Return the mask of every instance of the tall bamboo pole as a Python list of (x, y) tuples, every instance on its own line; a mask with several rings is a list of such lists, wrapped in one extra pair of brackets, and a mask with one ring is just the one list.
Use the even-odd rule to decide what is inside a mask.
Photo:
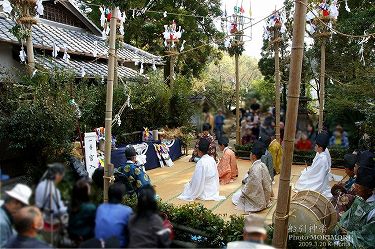
[[(34, 53), (33, 49), (32, 36), (32, 25), (31, 23), (27, 25), (27, 27), (30, 31), (26, 41), (27, 57), (27, 66), (28, 64), (27, 70), (30, 76), (32, 75), (35, 69)], [(30, 9), (29, 11), (30, 6), (26, 4), (25, 5), (25, 12), (26, 16), (30, 16)]]
[(284, 145), (283, 162), (281, 172), (275, 217), (275, 229), (273, 237), (273, 245), (277, 248), (287, 248), (288, 222), (288, 201), (290, 198), (289, 192), (290, 184), (291, 168), (293, 156), (294, 142), (300, 92), (300, 87), (301, 77), (304, 46), (305, 18), (306, 12), (307, 0), (295, 0), (295, 9), (293, 29), (293, 38), (292, 47), (289, 79), (288, 100)]
[(113, 93), (114, 71), (116, 56), (115, 44), (116, 38), (116, 28), (117, 22), (116, 18), (117, 16), (116, 9), (113, 5), (112, 10), (112, 16), (110, 22), (110, 27), (109, 50), (108, 68), (107, 83), (106, 103), (105, 124), (105, 153), (104, 176), (105, 176), (104, 181), (104, 192), (103, 201), (106, 202), (108, 201), (108, 196), (109, 180), (112, 175), (109, 169), (109, 166), (111, 162), (111, 136), (112, 115)]
[(173, 89), (174, 81), (174, 70), (175, 56), (174, 51), (175, 53), (174, 49), (171, 49), (171, 53), (172, 51), (170, 58), (170, 88)]
[(236, 51), (235, 56), (235, 69), (236, 87), (236, 144), (240, 144), (241, 140), (240, 139), (240, 123), (239, 98), (239, 88), (240, 90), (239, 81), (239, 55)]
[(319, 100), (320, 100), (319, 105), (319, 116), (318, 131), (321, 132), (323, 128), (324, 113), (325, 93), (325, 57), (326, 43), (326, 39), (323, 35), (322, 37), (321, 50), (321, 60), (320, 77), (320, 81)]
[(275, 123), (275, 135), (278, 142), (280, 142), (280, 80), (279, 59), (279, 32), (277, 27), (275, 27), (274, 35), (275, 43), (274, 41), (275, 57), (275, 114), (276, 118)]

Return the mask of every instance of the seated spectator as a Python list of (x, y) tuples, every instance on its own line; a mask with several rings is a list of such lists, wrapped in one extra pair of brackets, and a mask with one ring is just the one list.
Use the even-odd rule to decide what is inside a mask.
[(307, 134), (303, 132), (301, 135), (300, 139), (297, 142), (295, 148), (298, 151), (308, 151), (312, 150), (312, 144), (310, 140), (308, 140)]
[(331, 190), (333, 197), (331, 201), (337, 212), (340, 217), (345, 211), (349, 209), (355, 197), (355, 192), (351, 189), (356, 179), (355, 176), (354, 169), (357, 159), (357, 155), (353, 154), (346, 154), (344, 157), (344, 162), (345, 172), (350, 178), (345, 182), (341, 182), (333, 186)]
[(339, 146), (344, 148), (348, 148), (349, 146), (349, 141), (347, 136), (343, 129), (340, 125), (337, 125), (332, 137), (330, 138), (329, 142), (329, 146)]
[(90, 202), (90, 191), (91, 187), (87, 179), (81, 179), (75, 183), (72, 191), (71, 200), (71, 206), (69, 212), (69, 217), (68, 230), (70, 238), (78, 244), (83, 241), (90, 239), (94, 237), (96, 206)]
[(248, 177), (243, 188), (238, 191), (233, 195), (232, 200), (233, 204), (237, 206), (237, 209), (242, 210), (246, 212), (257, 212), (261, 211), (265, 209), (271, 204), (272, 184), (271, 178), (268, 171), (267, 166), (260, 161), (261, 157), (264, 153), (265, 149), (261, 143), (255, 143), (252, 149), (251, 153), (250, 158), (253, 163), (248, 173)]
[(108, 203), (104, 203), (100, 205), (97, 209), (95, 221), (95, 238), (101, 240), (105, 240), (114, 237), (118, 238), (120, 241), (120, 246), (124, 247), (127, 245), (129, 238), (127, 234), (127, 228), (130, 216), (133, 212), (131, 208), (125, 205), (121, 204), (123, 197), (125, 193), (125, 185), (118, 183), (110, 185), (108, 192)]
[(375, 244), (375, 196), (374, 192), (375, 184), (375, 172), (373, 168), (368, 168), (361, 165), (359, 168), (357, 177), (354, 186), (357, 196), (354, 201), (349, 210), (346, 211), (341, 217), (336, 229), (337, 234), (346, 235), (351, 239), (347, 240), (351, 245), (347, 247), (360, 248), (372, 248)]
[(23, 184), (17, 184), (10, 190), (5, 192), (6, 195), (4, 203), (0, 209), (0, 248), (3, 248), (14, 233), (13, 229), (14, 221), (14, 217), (17, 212), (22, 208), (29, 204), (29, 199), (32, 194), (32, 190), (27, 186)]
[(136, 158), (137, 154), (133, 146), (127, 146), (125, 150), (125, 156), (127, 160), (126, 164), (122, 166), (121, 166), (117, 169), (118, 177), (118, 181), (124, 184), (127, 188), (131, 188), (133, 190), (137, 193), (141, 187), (152, 184), (151, 183), (150, 178), (142, 168), (136, 165)]
[(38, 208), (32, 206), (26, 207), (19, 210), (15, 216), (15, 228), (18, 234), (10, 239), (4, 248), (52, 248), (48, 244), (38, 239), (37, 238), (40, 231), (43, 230), (44, 224), (43, 218), (42, 214)]
[(209, 133), (210, 129), (210, 125), (207, 123), (205, 123), (202, 128), (203, 130), (204, 131), (200, 134), (195, 146), (192, 156), (189, 161), (192, 162), (199, 162), (197, 161), (201, 158), (198, 155), (198, 150), (199, 142), (201, 139), (205, 139), (209, 142), (209, 146), (208, 155), (214, 158), (215, 162), (217, 157), (216, 148), (215, 138), (211, 135)]
[(243, 230), (243, 240), (245, 241), (239, 241), (229, 242), (227, 246), (228, 249), (247, 248), (272, 248), (274, 248), (269, 246), (263, 245), (260, 247), (259, 244), (264, 244), (264, 243), (267, 238), (267, 232), (265, 228), (265, 222), (264, 218), (258, 215), (253, 214), (249, 214), (245, 219), (245, 222)]
[(156, 195), (155, 191), (152, 186), (144, 186), (140, 191), (138, 198), (136, 213), (132, 215), (129, 221), (128, 227), (129, 235), (129, 241), (128, 248), (164, 248), (169, 247), (170, 243), (169, 236), (170, 230), (166, 229), (163, 229), (163, 219), (159, 216), (158, 211), (156, 199)]
[(181, 195), (177, 198), (188, 201), (192, 201), (196, 199), (207, 200), (213, 200), (217, 201), (225, 199), (225, 197), (219, 195), (219, 177), (217, 168), (215, 160), (207, 154), (209, 149), (209, 141), (203, 138), (199, 142), (198, 155), (201, 159), (197, 163), (192, 177), (190, 181), (184, 185), (184, 189)]
[(242, 136), (241, 140), (241, 144), (243, 145), (255, 143), (253, 142), (256, 141), (257, 138), (253, 134), (251, 127), (252, 126), (246, 126), (245, 130), (245, 134), (246, 135)]
[(228, 146), (229, 142), (229, 141), (228, 137), (222, 136), (218, 141), (220, 150), (223, 151), (223, 156), (219, 161), (217, 165), (218, 172), (219, 174), (219, 178), (220, 184), (227, 184), (234, 181), (238, 176), (238, 169), (235, 154)]

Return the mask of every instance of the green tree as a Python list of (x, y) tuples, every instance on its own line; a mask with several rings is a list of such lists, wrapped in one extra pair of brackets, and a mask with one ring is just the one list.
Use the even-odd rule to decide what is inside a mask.
[[(179, 55), (176, 68), (176, 72), (185, 75), (192, 75), (197, 77), (204, 68), (214, 50), (211, 46), (206, 44), (218, 43), (217, 41), (224, 37), (222, 33), (218, 31), (214, 23), (214, 19), (221, 16), (221, 4), (220, 0), (205, 1), (193, 0), (186, 1), (180, 0), (165, 0), (157, 1), (135, 0), (129, 0), (127, 1), (115, 1), (116, 6), (120, 6), (120, 9), (125, 11), (128, 17), (125, 23), (125, 34), (124, 38), (126, 42), (154, 54), (160, 55), (164, 55), (164, 49), (162, 33), (164, 32), (164, 25), (170, 25), (173, 20), (186, 31), (182, 35), (181, 40), (186, 40), (185, 47), (185, 51), (194, 48), (198, 48), (191, 52), (184, 53)], [(100, 19), (98, 11), (96, 9), (90, 16), (98, 25)], [(162, 13), (147, 12), (142, 13), (138, 10), (132, 18), (133, 11), (130, 9), (142, 9), (152, 11), (161, 12)], [(91, 2), (108, 5), (108, 1), (98, 0), (94, 0)], [(165, 11), (168, 13), (166, 18), (161, 14)]]

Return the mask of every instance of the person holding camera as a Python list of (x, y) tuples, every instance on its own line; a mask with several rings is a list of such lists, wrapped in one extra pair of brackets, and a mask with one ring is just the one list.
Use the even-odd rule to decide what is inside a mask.
[(47, 170), (41, 179), (35, 191), (35, 205), (42, 211), (44, 218), (44, 225), (43, 234), (46, 241), (54, 245), (55, 245), (54, 241), (58, 242), (58, 236), (60, 232), (64, 230), (64, 226), (67, 222), (67, 208), (61, 198), (61, 194), (57, 186), (62, 180), (65, 172), (65, 168), (63, 164), (59, 163), (48, 164), (48, 168)]

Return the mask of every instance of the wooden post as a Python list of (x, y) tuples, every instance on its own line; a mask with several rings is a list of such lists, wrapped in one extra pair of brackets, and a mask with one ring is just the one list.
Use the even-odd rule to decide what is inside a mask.
[(115, 67), (116, 55), (115, 43), (116, 37), (116, 29), (117, 21), (116, 19), (117, 15), (115, 5), (112, 8), (112, 16), (110, 22), (110, 27), (109, 50), (108, 68), (107, 85), (106, 101), (105, 124), (105, 153), (104, 174), (105, 178), (104, 179), (104, 186), (103, 201), (107, 203), (108, 199), (109, 177), (112, 177), (109, 170), (109, 166), (111, 162), (111, 136), (112, 115), (113, 93), (114, 71)]
[(174, 49), (171, 49), (171, 53), (172, 51), (170, 58), (170, 88), (173, 89), (174, 81), (174, 69), (175, 57), (175, 53)]
[(325, 95), (325, 55), (326, 39), (323, 35), (322, 37), (321, 50), (321, 60), (320, 79), (320, 83), (319, 96), (320, 100), (319, 107), (319, 117), (318, 130), (319, 134), (321, 132), (323, 128), (324, 114), (324, 105), (325, 99), (324, 101)]
[(293, 155), (295, 134), (300, 92), (300, 87), (302, 67), (304, 47), (305, 17), (307, 7), (307, 0), (301, 0), (299, 1), (295, 1), (295, 9), (293, 29), (293, 37), (289, 77), (288, 100), (286, 119), (284, 142), (284, 149), (278, 194), (275, 218), (273, 241), (273, 246), (277, 248), (287, 248), (288, 222), (288, 203), (290, 183), (291, 170)]
[(240, 88), (239, 79), (239, 54), (237, 53), (235, 53), (235, 69), (236, 87), (236, 144), (241, 144), (240, 131), (240, 119), (239, 102), (239, 92)]
[(280, 143), (280, 80), (279, 59), (279, 31), (277, 27), (275, 25), (274, 35), (274, 39), (275, 59), (275, 117), (276, 115), (275, 124), (275, 135), (278, 142)]

